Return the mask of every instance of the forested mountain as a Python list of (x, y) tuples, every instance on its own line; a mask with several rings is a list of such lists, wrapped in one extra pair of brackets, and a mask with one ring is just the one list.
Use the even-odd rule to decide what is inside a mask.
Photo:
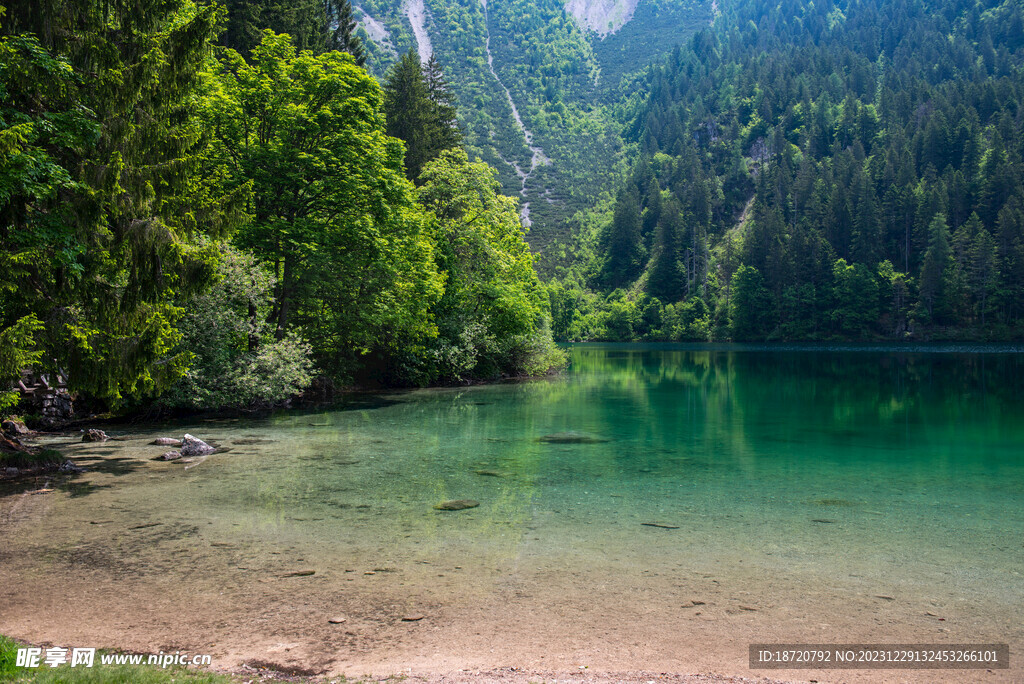
[(609, 2), (578, 0), (362, 0), (354, 3), (371, 70), (383, 79), (402, 54), (415, 49), (424, 63), (433, 54), (451, 81), (470, 158), (478, 156), (498, 170), (505, 194), (522, 196), (522, 217), (530, 229), (528, 239), (535, 251), (542, 251), (552, 240), (568, 235), (574, 214), (588, 208), (622, 176), (624, 103), (639, 97), (636, 73), (662, 57), (699, 27), (706, 26), (712, 17), (712, 5), (702, 0), (624, 0)]
[(697, 34), (647, 77), (647, 100), (637, 108), (624, 136), (638, 147), (631, 171), (608, 212), (596, 214), (576, 246), (577, 264), (565, 269), (552, 294), (556, 334), (569, 339), (731, 339), (1020, 338), (1024, 330), (1024, 71), (1024, 11), (1018, 1), (854, 0), (845, 3), (786, 0), (778, 4), (744, 1), (727, 4), (713, 26)]
[[(1018, 0), (879, 0), (692, 3), (687, 0), (364, 0), (227, 0), (226, 4), (180, 0), (49, 0), (14, 4), (0, 15), (0, 377), (6, 387), (26, 366), (68, 374), (72, 390), (111, 406), (156, 399), (170, 407), (268, 406), (313, 382), (424, 384), (543, 372), (561, 359), (551, 339), (667, 340), (1020, 339), (1024, 334), (1024, 12)], [(0, 386), (0, 410), (15, 399)], [(537, 276), (538, 252), (550, 283)], [(532, 254), (522, 231), (532, 224)]]

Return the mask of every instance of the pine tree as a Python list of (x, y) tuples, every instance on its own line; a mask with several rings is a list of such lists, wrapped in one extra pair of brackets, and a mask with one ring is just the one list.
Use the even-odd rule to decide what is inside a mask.
[(350, 0), (323, 0), (326, 23), (326, 49), (346, 52), (352, 55), (357, 65), (361, 66), (365, 65), (366, 56), (365, 49), (360, 38), (356, 35), (355, 31), (358, 24), (354, 19)]
[(288, 34), (295, 48), (320, 53), (328, 49), (326, 38), (328, 22), (325, 3), (330, 0), (225, 0), (227, 15), (226, 29), (220, 40), (221, 44), (238, 52), (247, 59), (251, 56), (252, 51), (262, 40), (263, 31), (268, 29), (276, 33)]
[(680, 251), (680, 239), (684, 230), (684, 217), (679, 202), (673, 197), (665, 202), (660, 214), (655, 245), (655, 254), (648, 281), (648, 292), (662, 302), (672, 303), (682, 300), (686, 293), (686, 281), (683, 274), (683, 269), (679, 259)]
[(424, 164), (439, 156), (442, 151), (461, 145), (461, 134), (457, 126), (453, 95), (447, 85), (437, 61), (431, 60), (424, 69), (415, 50), (410, 50), (401, 57), (391, 70), (385, 84), (385, 108), (388, 135), (404, 140), (407, 148), (405, 163), (407, 177), (417, 182)]
[(432, 54), (429, 60), (423, 67), (423, 74), (428, 96), (432, 104), (431, 129), (432, 138), (430, 144), (431, 150), (430, 159), (436, 158), (442, 151), (462, 146), (462, 135), (457, 118), (456, 96), (447, 82), (436, 56)]
[(604, 234), (602, 243), (607, 256), (603, 265), (600, 278), (605, 286), (611, 289), (623, 286), (639, 276), (643, 263), (644, 252), (640, 227), (640, 212), (639, 199), (635, 187), (630, 186), (620, 192), (616, 204), (613, 219)]
[(971, 246), (970, 271), (970, 281), (973, 297), (976, 303), (976, 310), (980, 317), (980, 323), (983, 328), (986, 324), (986, 316), (988, 311), (990, 295), (998, 279), (997, 263), (998, 259), (997, 249), (995, 241), (987, 230), (980, 228)]
[(950, 312), (947, 299), (947, 292), (949, 288), (949, 278), (952, 268), (952, 259), (949, 241), (949, 231), (944, 214), (937, 214), (930, 223), (929, 230), (931, 237), (929, 247), (925, 255), (920, 279), (920, 298), (929, 320), (935, 322), (946, 322)]
[[(173, 324), (178, 315), (175, 299), (201, 286), (212, 276), (213, 254), (194, 240), (196, 233), (217, 228), (218, 220), (205, 221), (204, 211), (220, 201), (196, 176), (196, 161), (204, 149), (195, 114), (200, 69), (205, 65), (218, 13), (216, 6), (164, 0), (95, 2), (91, 0), (47, 1), (16, 4), (3, 23), (5, 64), (25, 67), (3, 70), (3, 80), (28, 78), (24, 83), (4, 82), (4, 120), (25, 122), (17, 153), (33, 158), (27, 192), (5, 198), (0, 243), (7, 267), (0, 276), (6, 302), (2, 316), (15, 318), (34, 313), (45, 325), (43, 362), (64, 369), (73, 388), (116, 403), (128, 396), (160, 391), (184, 372), (187, 359), (171, 352), (178, 337)], [(43, 188), (36, 167), (52, 173)]]

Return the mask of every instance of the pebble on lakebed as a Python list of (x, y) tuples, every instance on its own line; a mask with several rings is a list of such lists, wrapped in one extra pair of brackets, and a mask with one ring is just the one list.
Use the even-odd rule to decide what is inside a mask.
[(472, 500), (448, 500), (434, 506), (435, 510), (448, 511), (458, 511), (477, 507), (480, 505), (478, 501)]

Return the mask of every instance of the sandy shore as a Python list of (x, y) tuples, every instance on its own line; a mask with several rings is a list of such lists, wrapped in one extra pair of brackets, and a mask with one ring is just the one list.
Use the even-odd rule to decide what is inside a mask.
[[(731, 556), (660, 554), (656, 528), (636, 527), (637, 548), (620, 559), (591, 548), (524, 554), (499, 547), (470, 555), (462, 547), (424, 545), (399, 556), (386, 538), (361, 547), (314, 538), (265, 533), (265, 521), (204, 520), (191, 515), (186, 501), (173, 502), (150, 492), (150, 499), (121, 500), (116, 471), (78, 477), (71, 488), (40, 486), (0, 497), (0, 633), (35, 644), (111, 648), (135, 653), (180, 652), (212, 655), (215, 669), (244, 673), (273, 670), (298, 676), (397, 677), (426, 682), (773, 682), (1024, 682), (1015, 650), (1024, 640), (1018, 614), (1010, 606), (985, 603), (984, 597), (942, 601), (909, 587), (894, 596), (881, 595), (873, 581), (851, 577), (841, 586), (821, 584), (815, 572), (753, 557), (740, 547)], [(747, 662), (750, 643), (1011, 643), (1011, 670), (833, 670), (751, 671)], [(131, 476), (156, 484), (166, 477), (148, 463)]]

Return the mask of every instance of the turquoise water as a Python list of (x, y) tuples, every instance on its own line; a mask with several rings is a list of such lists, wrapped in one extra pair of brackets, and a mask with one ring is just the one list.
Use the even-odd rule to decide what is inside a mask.
[[(787, 605), (828, 616), (855, 599), (891, 598), (909, 607), (904, 616), (949, 615), (955, 637), (1019, 642), (1024, 584), (1024, 354), (989, 348), (936, 349), (697, 347), (649, 345), (578, 345), (570, 348), (571, 366), (563, 376), (527, 382), (356, 396), (332, 410), (281, 413), (261, 420), (220, 420), (114, 429), (124, 439), (97, 446), (56, 439), (93, 471), (56, 485), (58, 498), (29, 521), (17, 543), (40, 558), (68, 545), (98, 545), (112, 527), (156, 522), (176, 531), (145, 545), (125, 532), (118, 562), (141, 577), (202, 542), (236, 546), (229, 560), (215, 554), (194, 562), (218, 567), (271, 568), (284, 552), (318, 568), (401, 572), (409, 593), (426, 587), (422, 569), (457, 557), (462, 576), (430, 584), (441, 602), (445, 588), (479, 597), (505, 590), (512, 576), (517, 587), (556, 605), (560, 596), (602, 583), (618, 588), (706, 575), (764, 607)], [(193, 464), (152, 462), (163, 449), (146, 445), (153, 438), (188, 431), (228, 449)], [(448, 499), (476, 499), (480, 506), (455, 513), (432, 507)], [(582, 586), (558, 579), (565, 568), (583, 574)], [(651, 570), (672, 569), (656, 580)], [(795, 622), (786, 633), (801, 635)]]

